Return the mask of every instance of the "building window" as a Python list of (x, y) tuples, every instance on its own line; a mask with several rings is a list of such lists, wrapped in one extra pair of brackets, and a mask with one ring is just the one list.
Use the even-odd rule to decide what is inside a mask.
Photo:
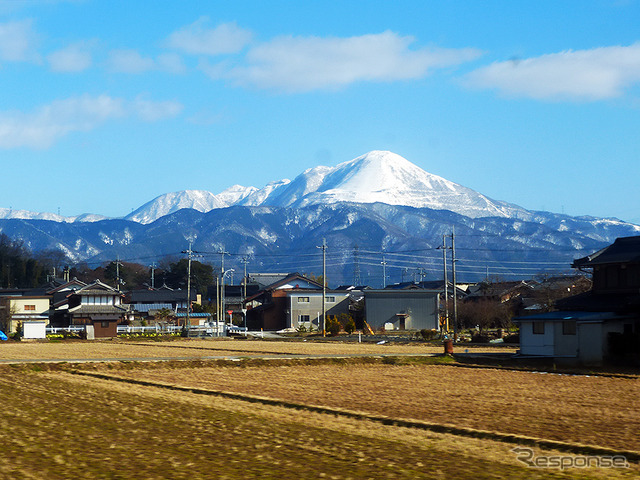
[(543, 321), (538, 322), (534, 321), (532, 325), (533, 325), (532, 330), (533, 328), (533, 334), (544, 334), (545, 332), (545, 326)]
[(34, 305), (24, 305), (24, 310), (27, 311), (34, 311), (36, 310), (36, 306)]
[(310, 316), (308, 315), (299, 315), (299, 323), (308, 322), (310, 322)]
[(107, 321), (101, 321), (101, 328), (108, 328), (109, 326), (109, 322)]
[(327, 303), (335, 303), (336, 299), (335, 300), (335, 296), (328, 296), (324, 298)]
[(310, 299), (309, 297), (297, 297), (298, 301), (298, 303), (309, 303)]
[(570, 321), (563, 321), (562, 327), (562, 331), (563, 335), (576, 335), (576, 321), (568, 320)]

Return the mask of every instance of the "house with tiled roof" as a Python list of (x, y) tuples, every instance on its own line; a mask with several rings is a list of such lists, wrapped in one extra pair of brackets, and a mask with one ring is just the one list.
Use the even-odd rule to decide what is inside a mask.
[(57, 323), (64, 324), (61, 326), (91, 326), (95, 337), (115, 337), (117, 333), (117, 325), (126, 319), (127, 309), (122, 303), (122, 293), (101, 281), (97, 280), (92, 283), (76, 289), (67, 290), (67, 294), (53, 305), (54, 313)]
[[(292, 326), (291, 317), (291, 298), (288, 293), (294, 291), (312, 293), (319, 293), (320, 302), (322, 298), (322, 284), (305, 277), (298, 273), (291, 273), (271, 284), (266, 286), (253, 295), (246, 298), (244, 302), (246, 313), (247, 325), (249, 329), (280, 330)], [(305, 297), (310, 300), (310, 296), (301, 294), (297, 296)], [(306, 311), (300, 315), (307, 315)]]

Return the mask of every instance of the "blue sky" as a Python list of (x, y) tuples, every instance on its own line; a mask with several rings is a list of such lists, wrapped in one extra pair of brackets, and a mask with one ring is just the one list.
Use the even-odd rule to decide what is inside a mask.
[(619, 218), (640, 224), (640, 28), (639, 1), (327, 1), (110, 1), (0, 0), (0, 150), (3, 172), (0, 207), (75, 215), (87, 212), (120, 217), (162, 193), (199, 188), (217, 193), (234, 184), (263, 186), (270, 181), (294, 177), (308, 167), (339, 164), (372, 150), (391, 150), (428, 171), (492, 197), (536, 210)]

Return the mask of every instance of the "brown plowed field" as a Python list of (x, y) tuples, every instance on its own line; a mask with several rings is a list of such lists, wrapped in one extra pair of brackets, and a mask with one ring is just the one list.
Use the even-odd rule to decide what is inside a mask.
[(185, 386), (249, 394), (309, 404), (337, 407), (400, 418), (426, 421), (577, 443), (589, 444), (619, 449), (640, 451), (640, 403), (640, 379), (614, 378), (591, 376), (573, 376), (490, 369), (476, 369), (439, 365), (399, 365), (364, 364), (354, 365), (275, 366), (271, 367), (223, 367), (188, 369), (166, 369), (160, 368), (119, 371), (116, 375)]

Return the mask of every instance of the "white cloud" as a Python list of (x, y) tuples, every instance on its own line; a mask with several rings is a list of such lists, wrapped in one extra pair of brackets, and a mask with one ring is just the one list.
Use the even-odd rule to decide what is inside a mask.
[(520, 60), (497, 62), (469, 73), (464, 78), (464, 83), (470, 87), (495, 89), (508, 96), (528, 97), (538, 99), (592, 101), (622, 96), (626, 88), (640, 81), (640, 43), (629, 46), (618, 46), (597, 48), (589, 50), (567, 51)]
[(32, 20), (24, 20), (22, 21), (17, 21), (0, 24), (0, 60), (9, 61), (38, 61), (39, 57), (35, 49), (37, 41), (37, 37), (32, 28)]
[(111, 71), (122, 73), (132, 73), (136, 74), (155, 69), (155, 63), (153, 59), (148, 57), (143, 57), (137, 50), (112, 50), (107, 61), (108, 67)]
[(139, 96), (131, 105), (131, 110), (142, 119), (146, 121), (157, 121), (176, 116), (182, 111), (183, 105), (178, 102), (172, 101), (165, 101), (159, 102), (147, 100)]
[(33, 113), (11, 112), (0, 112), (0, 148), (6, 149), (20, 147), (37, 148), (41, 149), (49, 147), (59, 139), (72, 132), (92, 130), (108, 120), (135, 115), (146, 121), (153, 121), (177, 115), (181, 110), (182, 106), (174, 102), (155, 102), (139, 99), (129, 102), (119, 98), (113, 98), (107, 95), (95, 96), (84, 95), (79, 97), (55, 101), (47, 105), (43, 106)]
[(111, 72), (137, 74), (144, 73), (150, 71), (164, 71), (172, 73), (184, 73), (185, 67), (181, 59), (178, 55), (169, 53), (159, 55), (155, 60), (150, 57), (143, 57), (138, 51), (129, 49), (127, 50), (112, 50), (109, 54), (107, 62), (107, 67)]
[(187, 70), (180, 56), (176, 54), (170, 53), (165, 53), (160, 55), (156, 59), (156, 64), (158, 69), (166, 72), (175, 73), (183, 73)]
[(456, 49), (426, 48), (411, 50), (410, 46), (414, 41), (413, 37), (402, 36), (389, 31), (379, 34), (372, 34), (349, 38), (281, 37), (252, 48), (246, 56), (246, 65), (229, 68), (222, 64), (214, 65), (201, 64), (201, 68), (213, 78), (231, 78), (239, 84), (291, 92), (338, 88), (360, 81), (370, 81), (385, 82), (421, 78), (429, 74), (433, 69), (456, 65), (477, 58), (481, 53), (474, 49)]
[(85, 43), (77, 43), (68, 46), (47, 56), (51, 69), (56, 72), (77, 72), (82, 71), (90, 67), (92, 62), (91, 54), (89, 50), (89, 46)]
[(221, 24), (213, 28), (208, 28), (209, 17), (201, 17), (197, 21), (174, 32), (167, 38), (167, 45), (171, 48), (179, 50), (189, 54), (202, 55), (215, 55), (235, 53), (239, 52), (251, 41), (252, 33), (248, 30), (238, 27), (235, 22)]

